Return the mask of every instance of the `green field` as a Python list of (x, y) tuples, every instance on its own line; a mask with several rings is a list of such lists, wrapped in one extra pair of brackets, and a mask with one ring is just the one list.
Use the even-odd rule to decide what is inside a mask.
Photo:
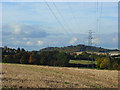
[(74, 64), (96, 64), (96, 61), (92, 61), (84, 60), (70, 60), (69, 63)]

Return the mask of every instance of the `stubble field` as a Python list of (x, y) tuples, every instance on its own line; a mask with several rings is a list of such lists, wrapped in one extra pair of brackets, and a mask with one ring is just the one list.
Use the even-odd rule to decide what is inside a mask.
[(2, 77), (1, 75), (2, 83), (2, 87), (9, 88), (45, 88), (117, 88), (118, 86), (118, 71), (116, 70), (104, 70), (86, 69), (71, 68), (65, 67), (59, 67), (45, 66), (31, 65), (13, 64), (2, 64)]

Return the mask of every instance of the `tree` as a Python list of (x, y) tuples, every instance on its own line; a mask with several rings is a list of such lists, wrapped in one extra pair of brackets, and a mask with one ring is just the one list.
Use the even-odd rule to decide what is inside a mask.
[(57, 63), (55, 63), (59, 66), (64, 66), (68, 65), (69, 61), (69, 57), (66, 53), (62, 52), (61, 52), (57, 54)]
[(4, 46), (4, 50), (7, 50), (7, 46)]
[(96, 62), (96, 67), (99, 68), (100, 68), (100, 65), (105, 58), (104, 57), (100, 58), (102, 57), (98, 57), (96, 60), (97, 64)]
[(18, 54), (14, 54), (16, 55), (13, 55), (14, 62), (16, 63), (20, 63), (20, 58), (21, 58)]
[(116, 70), (117, 68), (118, 70), (118, 66), (119, 66), (117, 62), (115, 62), (111, 65), (114, 67), (112, 68)]
[(95, 58), (96, 60), (98, 56), (99, 58), (99, 56), (95, 54), (91, 54), (90, 56), (89, 54), (89, 59), (95, 61)]
[(20, 50), (23, 52), (25, 52), (25, 49), (23, 48)]
[(17, 52), (20, 52), (20, 48), (19, 49), (18, 47)]
[(7, 55), (7, 56), (3, 58), (2, 62), (7, 63), (14, 63), (14, 60), (12, 55)]
[(22, 64), (28, 64), (29, 59), (29, 55), (26, 54), (26, 53), (21, 57), (20, 62)]
[(39, 55), (40, 60), (39, 58), (40, 61), (38, 62), (42, 65), (45, 65), (46, 64), (45, 60), (46, 62), (46, 56), (42, 53), (40, 54)]
[(37, 64), (37, 56), (35, 54), (31, 54), (29, 58), (29, 63), (32, 64)]
[(45, 52), (41, 52), (38, 56), (40, 57), (39, 58), (37, 61), (41, 62), (39, 63), (43, 65), (58, 66), (64, 66), (68, 65), (70, 57), (71, 56), (63, 52), (53, 51), (44, 51)]
[(14, 55), (13, 56), (15, 64), (16, 63), (20, 63), (20, 61), (21, 57), (25, 54), (23, 54), (20, 52)]
[(105, 57), (107, 58), (103, 58), (105, 59), (101, 62), (100, 67), (102, 69), (111, 69), (111, 60), (110, 62), (111, 58), (109, 57)]

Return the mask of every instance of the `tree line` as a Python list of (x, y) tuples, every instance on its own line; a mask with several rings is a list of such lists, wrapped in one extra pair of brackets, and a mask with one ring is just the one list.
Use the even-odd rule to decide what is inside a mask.
[[(17, 50), (12, 50), (14, 49), (8, 50), (3, 50), (2, 53), (2, 62), (5, 63), (14, 63), (25, 64), (29, 64), (42, 65), (57, 66), (67, 66), (69, 62), (70, 58), (69, 56), (71, 55), (68, 54), (63, 52), (55, 51), (45, 51), (41, 53), (34, 52), (36, 51), (30, 52), (26, 51), (23, 49), (18, 48)], [(10, 52), (7, 52), (8, 51)]]
[(111, 56), (107, 54), (108, 55), (103, 55), (91, 54), (86, 52), (82, 52), (82, 53), (78, 55), (74, 53), (67, 53), (55, 50), (51, 51), (44, 51), (40, 52), (34, 51), (25, 51), (25, 49), (24, 48), (20, 49), (21, 48), (16, 49), (6, 48), (2, 48), (2, 62), (5, 63), (11, 63), (28, 64), (41, 65), (58, 66), (69, 66), (69, 61), (70, 59), (75, 60), (87, 60), (96, 61), (96, 68), (103, 69), (120, 69), (120, 58), (111, 57)]
[(96, 68), (103, 69), (111, 69), (120, 70), (120, 57), (119, 56), (117, 57), (111, 56), (107, 53), (106, 55), (100, 54), (101, 55), (86, 53), (88, 52), (82, 52), (82, 53), (78, 55), (74, 53), (73, 53), (71, 58), (74, 60), (84, 60), (95, 61), (96, 63), (95, 64)]

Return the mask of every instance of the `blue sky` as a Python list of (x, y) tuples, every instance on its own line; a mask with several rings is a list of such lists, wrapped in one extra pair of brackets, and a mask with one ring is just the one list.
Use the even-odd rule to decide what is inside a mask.
[(117, 37), (118, 29), (118, 3), (112, 2), (98, 2), (100, 3), (92, 2), (47, 2), (49, 3), (43, 2), (17, 2), (19, 3), (11, 2), (4, 2), (6, 3), (2, 3), (2, 32), (2, 46), (7, 46), (12, 48), (16, 48), (19, 47), (24, 48), (27, 50), (38, 50), (42, 48), (53, 46), (53, 47), (60, 46), (64, 46), (80, 44), (86, 44), (87, 46), (88, 37), (88, 33), (90, 29), (94, 32), (93, 37), (94, 37), (93, 41), (93, 45), (95, 46), (107, 48), (118, 48), (118, 35)]

